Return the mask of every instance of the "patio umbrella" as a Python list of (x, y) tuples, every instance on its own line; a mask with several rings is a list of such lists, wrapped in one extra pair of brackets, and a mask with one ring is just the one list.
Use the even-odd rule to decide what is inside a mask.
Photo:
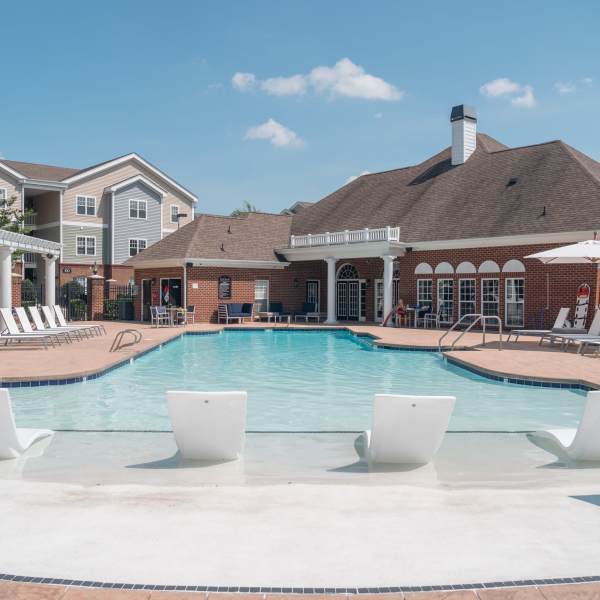
[(546, 264), (583, 264), (588, 263), (597, 265), (595, 299), (595, 308), (600, 302), (600, 240), (588, 240), (565, 246), (533, 254), (524, 258), (535, 258), (540, 260)]

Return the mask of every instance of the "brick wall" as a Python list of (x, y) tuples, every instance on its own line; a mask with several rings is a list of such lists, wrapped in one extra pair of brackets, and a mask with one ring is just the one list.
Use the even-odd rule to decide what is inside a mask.
[[(118, 285), (126, 285), (133, 276), (133, 268), (128, 266), (118, 265), (107, 265), (97, 264), (98, 274), (99, 275), (108, 279), (115, 279)], [(92, 275), (92, 267), (89, 265), (69, 263), (62, 263), (57, 266), (60, 285), (67, 283), (78, 277), (88, 277)], [(63, 272), (65, 268), (71, 271), (67, 273)], [(41, 275), (43, 278), (43, 271)]]
[(168, 267), (170, 268), (144, 269), (136, 269), (134, 275), (135, 284), (138, 286), (139, 293), (134, 298), (134, 314), (136, 320), (141, 320), (142, 282), (145, 279), (151, 280), (151, 299), (148, 301), (152, 304), (160, 302), (160, 278), (181, 278), (183, 283), (183, 267)]
[(21, 297), (22, 277), (20, 273), (12, 273), (11, 281), (12, 303), (12, 307), (21, 307)]
[(90, 276), (87, 281), (87, 290), (88, 294), (87, 299), (87, 316), (88, 320), (103, 320), (104, 310), (104, 289), (105, 285), (104, 278), (100, 276)]

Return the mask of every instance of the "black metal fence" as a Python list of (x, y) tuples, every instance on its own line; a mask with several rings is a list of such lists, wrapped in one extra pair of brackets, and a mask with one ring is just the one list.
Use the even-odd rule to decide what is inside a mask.
[(21, 305), (24, 307), (40, 305), (44, 303), (45, 291), (43, 284), (36, 284), (28, 279), (23, 279), (21, 286)]
[(61, 286), (57, 291), (56, 299), (58, 304), (61, 306), (68, 320), (87, 320), (87, 288), (86, 283), (77, 280), (73, 280)]
[(137, 286), (133, 284), (121, 285), (117, 285), (110, 283), (106, 283), (105, 290), (103, 308), (103, 318), (106, 320), (134, 320), (134, 299), (138, 292)]

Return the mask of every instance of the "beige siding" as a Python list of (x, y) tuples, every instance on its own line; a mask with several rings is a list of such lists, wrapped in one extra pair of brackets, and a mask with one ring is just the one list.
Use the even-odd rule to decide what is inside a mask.
[[(63, 251), (62, 262), (85, 264), (93, 264), (95, 261), (100, 264), (107, 262), (108, 233), (108, 229), (100, 227), (80, 227), (69, 225), (63, 225)], [(92, 236), (96, 238), (96, 254), (93, 256), (78, 256), (76, 252), (76, 240), (77, 236)]]
[(20, 190), (17, 183), (11, 176), (1, 169), (0, 170), (0, 188), (3, 188), (7, 190), (7, 198), (9, 199), (14, 196), (18, 196), (18, 200), (15, 206), (21, 207), (22, 206)]

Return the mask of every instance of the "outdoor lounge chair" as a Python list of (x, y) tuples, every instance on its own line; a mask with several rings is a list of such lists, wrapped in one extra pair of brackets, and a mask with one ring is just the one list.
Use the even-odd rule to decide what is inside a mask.
[(357, 438), (355, 446), (359, 455), (370, 463), (415, 464), (428, 464), (440, 447), (457, 398), (449, 396), (423, 396), (375, 394), (373, 404), (372, 429), (364, 432)]
[[(64, 334), (70, 337), (72, 336), (82, 340), (82, 331), (76, 329), (59, 327), (52, 329), (46, 326), (42, 317), (37, 307), (33, 306), (28, 307), (29, 313), (34, 323), (37, 332), (57, 333)], [(89, 332), (84, 332), (87, 338), (89, 336)]]
[[(554, 332), (561, 333), (555, 330), (564, 329), (566, 334), (570, 328), (565, 327), (570, 309), (567, 307), (562, 307), (559, 311), (553, 326), (551, 330), (533, 329), (518, 329), (509, 331), (507, 338), (507, 342), (510, 341), (511, 336), (515, 336), (514, 342), (517, 342), (520, 336), (538, 336), (541, 338), (538, 344), (541, 344), (542, 340), (545, 336)], [(573, 333), (577, 332), (571, 331)]]
[(12, 314), (12, 310), (9, 308), (0, 308), (0, 314), (5, 327), (6, 331), (1, 334), (0, 339), (4, 340), (6, 344), (10, 341), (36, 343), (42, 343), (46, 349), (49, 342), (54, 348), (56, 337), (48, 333), (40, 332), (27, 333), (21, 332)]
[(74, 327), (78, 329), (87, 329), (93, 331), (99, 335), (106, 334), (106, 330), (102, 324), (86, 325), (69, 325), (66, 320), (62, 308), (58, 305), (54, 305), (53, 307), (56, 318), (58, 322), (58, 326), (64, 328)]
[(76, 331), (91, 335), (100, 335), (104, 329), (98, 325), (67, 325), (63, 316), (64, 325), (58, 325), (55, 315), (56, 315), (56, 311), (51, 306), (42, 306), (41, 309), (48, 326), (49, 330), (51, 330)]
[(242, 323), (246, 317), (252, 319), (253, 315), (253, 303), (225, 303), (219, 304), (218, 311), (218, 321), (225, 320), (226, 324), (228, 324), (230, 320), (236, 320), (240, 323)]
[(298, 321), (299, 318), (304, 319), (307, 323), (310, 318), (314, 318), (318, 321), (320, 318), (320, 316), (316, 309), (316, 302), (304, 302), (302, 306), (302, 310), (294, 312), (294, 321)]
[(548, 339), (552, 342), (557, 341), (561, 341), (561, 348), (566, 351), (572, 343), (580, 343), (579, 353), (583, 347), (583, 342), (600, 340), (600, 310), (597, 310), (587, 333), (551, 333), (546, 335), (541, 339)]
[(244, 450), (246, 415), (247, 392), (243, 391), (213, 392), (167, 391), (166, 395), (169, 413), (176, 442), (181, 454), (184, 459), (212, 461), (234, 460), (240, 458)]
[(16, 426), (9, 393), (8, 389), (2, 388), (0, 391), (0, 460), (16, 458), (30, 447), (36, 441), (54, 434), (52, 430), (17, 428)]
[(578, 428), (562, 429), (538, 431), (527, 434), (528, 439), (537, 446), (562, 459), (566, 458), (572, 461), (600, 461), (600, 391), (590, 391), (587, 395), (586, 405)]
[(52, 336), (59, 345), (63, 340), (70, 344), (72, 340), (67, 332), (53, 332), (47, 331), (41, 332), (34, 330), (28, 317), (24, 307), (15, 307), (14, 311), (24, 333), (28, 334), (41, 333), (44, 335)]

